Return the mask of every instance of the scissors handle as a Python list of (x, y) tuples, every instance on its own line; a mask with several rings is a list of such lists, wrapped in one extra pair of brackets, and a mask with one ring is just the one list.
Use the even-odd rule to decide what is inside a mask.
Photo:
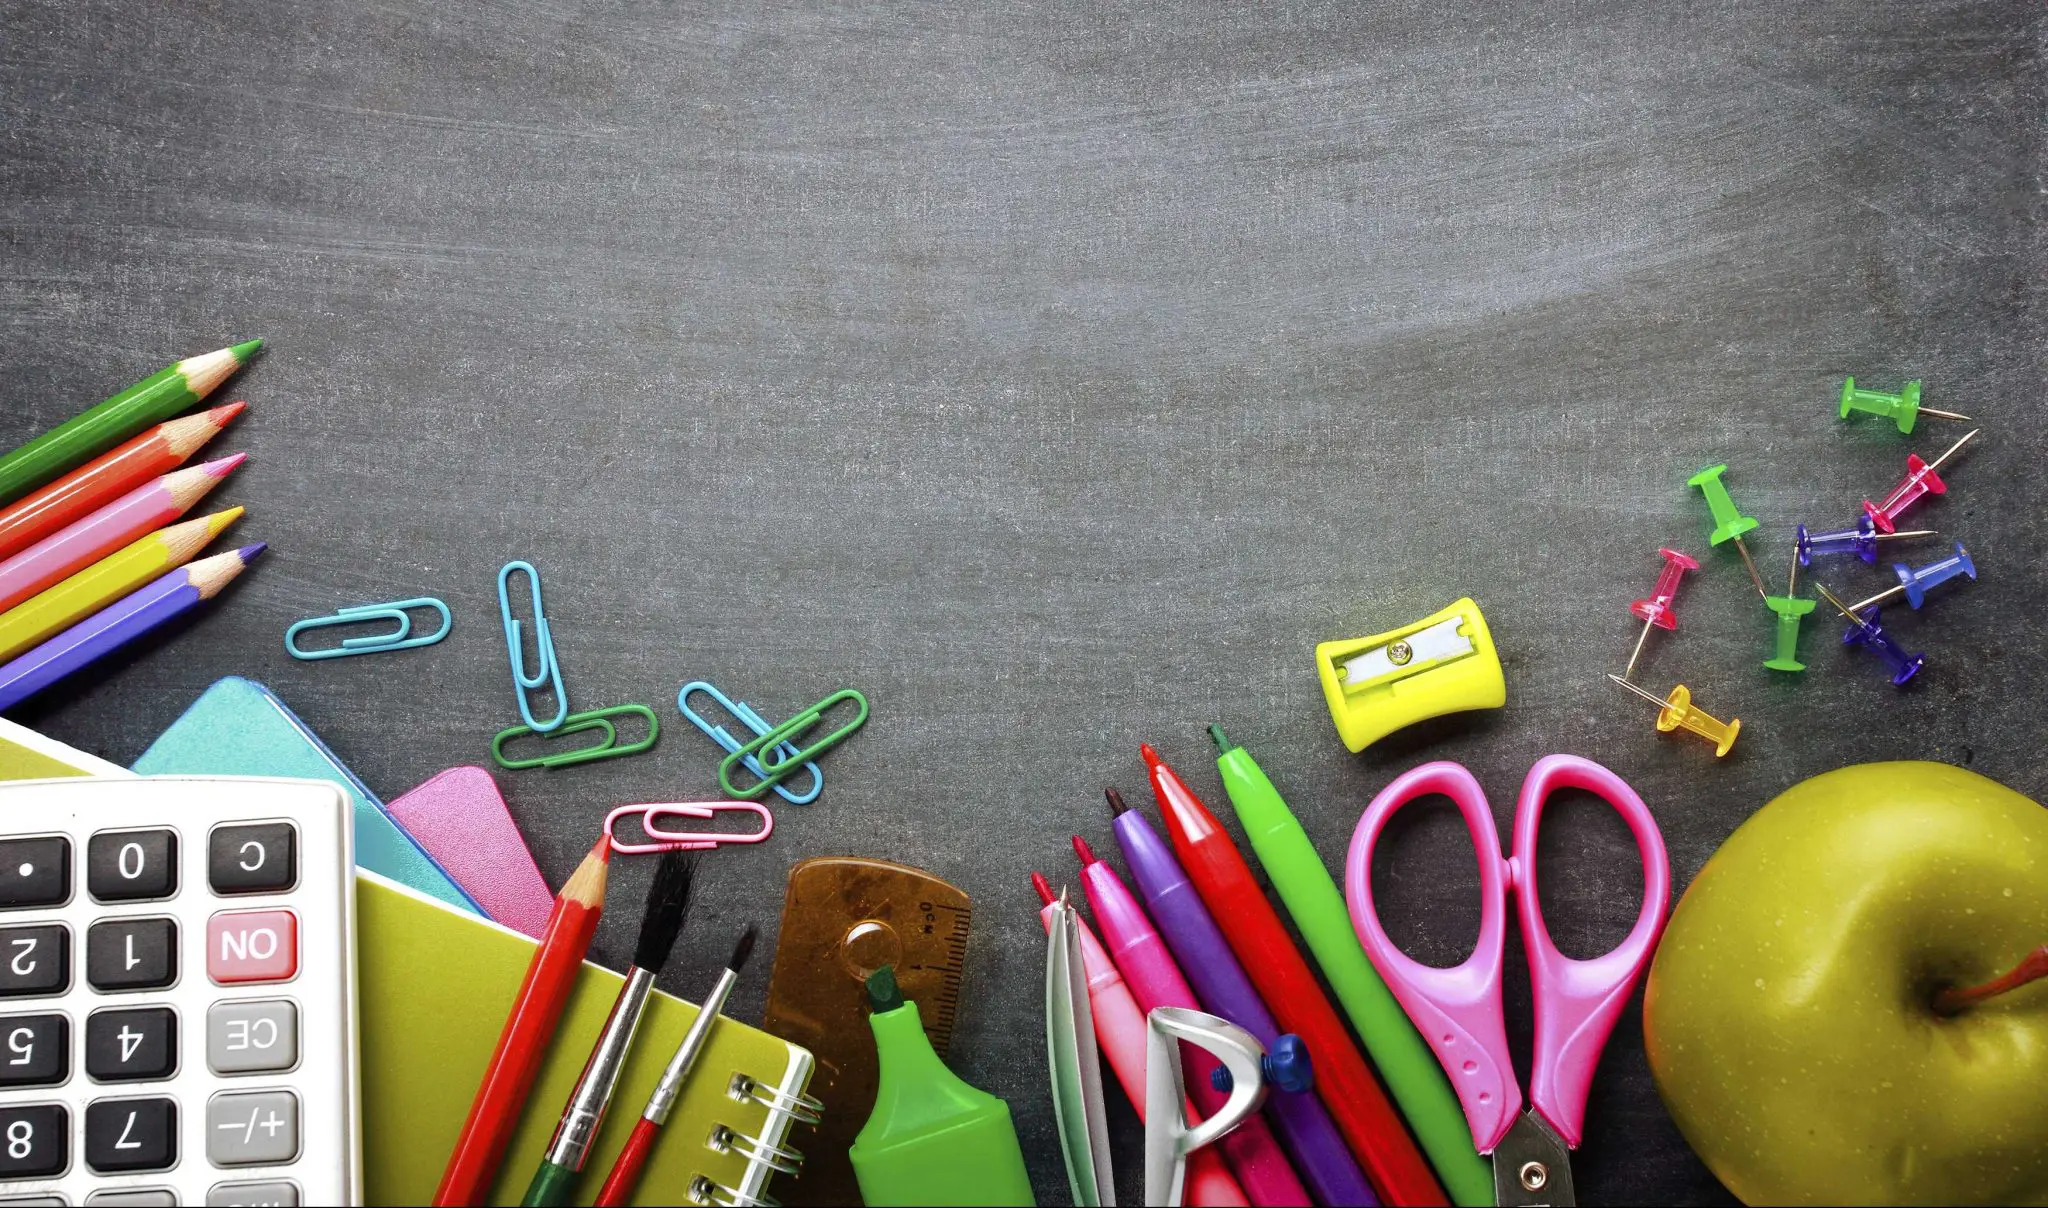
[[(1648, 807), (1628, 784), (1604, 766), (1573, 755), (1551, 755), (1537, 762), (1526, 777), (1518, 799), (1510, 867), (1530, 970), (1535, 1028), (1529, 1099), (1533, 1108), (1574, 1149), (1581, 1142), (1587, 1093), (1603, 1047), (1653, 952), (1669, 907), (1670, 867), (1662, 835)], [(1603, 799), (1621, 815), (1635, 837), (1644, 873), (1643, 899), (1638, 918), (1628, 936), (1612, 951), (1587, 961), (1566, 957), (1553, 944), (1541, 911), (1537, 880), (1537, 835), (1546, 798), (1562, 788), (1584, 789)]]
[[(1479, 1153), (1491, 1153), (1521, 1112), (1522, 1092), (1514, 1074), (1506, 1038), (1500, 991), (1504, 957), (1506, 898), (1513, 874), (1502, 854), (1494, 819), (1480, 784), (1463, 765), (1441, 760), (1420, 766), (1399, 777), (1372, 800), (1355, 829), (1346, 860), (1347, 901), (1354, 928), (1369, 959), (1440, 1061), (1459, 1097)], [(1451, 969), (1425, 966), (1403, 954), (1387, 935), (1377, 916), (1371, 885), (1372, 852), (1390, 817), (1410, 801), (1433, 793), (1449, 796), (1463, 818), (1477, 856), (1482, 900), (1479, 935), (1473, 953)]]

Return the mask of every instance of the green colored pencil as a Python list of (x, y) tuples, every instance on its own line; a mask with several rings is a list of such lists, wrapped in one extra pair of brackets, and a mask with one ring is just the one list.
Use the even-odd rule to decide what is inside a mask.
[(0, 458), (0, 503), (12, 500), (44, 484), (150, 426), (172, 418), (201, 401), (260, 348), (262, 340), (254, 340), (179, 361), (27, 443)]

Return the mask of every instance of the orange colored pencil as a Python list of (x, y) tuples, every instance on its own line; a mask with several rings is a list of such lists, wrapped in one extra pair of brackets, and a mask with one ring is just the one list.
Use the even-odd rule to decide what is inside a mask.
[(246, 403), (238, 401), (156, 426), (58, 480), (26, 496), (0, 512), (0, 560), (9, 557), (155, 477), (179, 467), (245, 409)]
[(551, 1041), (601, 916), (607, 881), (611, 838), (607, 833), (584, 858), (557, 897), (547, 925), (514, 1002), (433, 1200), (437, 1208), (467, 1208), (485, 1203)]

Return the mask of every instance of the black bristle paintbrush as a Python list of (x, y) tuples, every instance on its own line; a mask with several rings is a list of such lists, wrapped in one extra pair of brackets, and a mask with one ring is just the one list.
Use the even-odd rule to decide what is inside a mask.
[(637, 1185), (655, 1140), (676, 1103), (695, 1063), (706, 1048), (714, 1025), (755, 945), (757, 930), (749, 924), (740, 936), (730, 959), (670, 1061), (594, 1202), (597, 1207), (628, 1204)]
[(631, 967), (542, 1161), (521, 1203), (532, 1208), (550, 1208), (567, 1204), (616, 1087), (656, 976), (668, 959), (688, 913), (695, 865), (695, 857), (672, 851), (661, 856), (648, 895)]

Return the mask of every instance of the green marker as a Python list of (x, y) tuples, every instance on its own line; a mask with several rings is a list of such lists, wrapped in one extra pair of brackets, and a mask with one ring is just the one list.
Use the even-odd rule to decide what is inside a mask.
[(924, 1031), (917, 1005), (903, 998), (891, 967), (885, 966), (867, 979), (871, 1026), (878, 1046), (879, 1078), (875, 1107), (848, 1152), (863, 1199), (869, 1208), (932, 1205), (1034, 1206), (1035, 1201), (1007, 1103), (960, 1080), (938, 1057)]
[(1371, 965), (1353, 931), (1344, 899), (1303, 829), (1262, 769), (1245, 750), (1229, 742), (1218, 725), (1208, 729), (1219, 750), (1218, 766), (1226, 792), (1260, 862), (1375, 1063), (1379, 1073), (1456, 1205), (1478, 1208), (1495, 1203), (1491, 1166), (1476, 1153), (1463, 1111), (1437, 1061)]
[(260, 339), (184, 359), (130, 387), (68, 421), (0, 457), (0, 502), (8, 502), (50, 481), (152, 425), (181, 414), (206, 397), (261, 346)]

